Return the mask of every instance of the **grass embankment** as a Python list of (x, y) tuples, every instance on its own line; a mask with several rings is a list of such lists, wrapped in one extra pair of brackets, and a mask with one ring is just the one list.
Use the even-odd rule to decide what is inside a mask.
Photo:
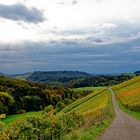
[(134, 117), (135, 117), (135, 118), (140, 120), (140, 76), (136, 77), (128, 81), (122, 83), (118, 85), (114, 86), (113, 87), (112, 89), (114, 90), (116, 94), (116, 98), (121, 109), (125, 112)]
[(63, 140), (94, 140), (103, 133), (104, 130), (111, 124), (112, 120), (104, 120), (106, 121), (101, 122), (103, 123), (95, 124), (89, 127), (85, 127), (84, 129), (84, 127), (75, 131), (74, 131), (66, 136)]
[[(72, 132), (65, 137), (64, 140), (74, 140), (72, 139), (79, 140), (84, 140), (84, 139), (88, 140), (92, 140), (96, 138), (110, 125), (115, 115), (114, 114), (114, 110), (113, 108), (111, 94), (109, 90), (107, 89), (102, 90), (97, 92), (94, 92), (90, 94), (86, 97), (75, 102), (63, 110), (62, 111), (62, 112), (74, 110), (79, 113), (83, 114), (87, 120), (85, 125), (81, 128)], [(76, 105), (77, 103), (77, 107)]]

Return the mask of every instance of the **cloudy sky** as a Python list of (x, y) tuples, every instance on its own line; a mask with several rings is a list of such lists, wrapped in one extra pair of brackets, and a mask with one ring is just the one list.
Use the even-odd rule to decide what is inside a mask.
[(42, 71), (59, 70), (78, 70), (93, 73), (103, 73), (132, 72), (140, 69), (140, 0), (0, 0), (0, 72), (9, 73), (21, 73), (40, 70)]

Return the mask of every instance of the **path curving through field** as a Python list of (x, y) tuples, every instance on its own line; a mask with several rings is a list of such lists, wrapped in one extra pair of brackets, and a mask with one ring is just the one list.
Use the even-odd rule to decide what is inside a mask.
[(116, 113), (116, 117), (110, 127), (106, 129), (106, 131), (97, 139), (100, 140), (140, 140), (140, 121), (139, 121), (123, 112), (121, 110), (119, 107), (115, 98), (114, 92), (111, 88), (109, 89), (112, 94), (112, 99), (114, 108)]

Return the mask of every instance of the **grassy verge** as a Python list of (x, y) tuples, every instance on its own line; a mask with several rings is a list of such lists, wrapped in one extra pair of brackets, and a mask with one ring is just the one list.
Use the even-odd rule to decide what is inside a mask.
[(21, 114), (14, 115), (10, 115), (3, 119), (2, 118), (2, 122), (6, 123), (4, 124), (8, 124), (12, 122), (13, 122), (18, 119), (21, 119), (30, 115), (34, 116), (38, 116), (42, 114), (42, 111), (39, 111), (35, 112), (29, 112)]
[(106, 128), (110, 125), (112, 121), (110, 120), (107, 120), (103, 121), (103, 122), (92, 126), (88, 128), (82, 128), (67, 135), (63, 140), (95, 140), (99, 135), (100, 137), (100, 134), (104, 132)]
[(139, 120), (140, 120), (140, 112), (135, 112), (130, 110), (123, 106), (123, 105), (119, 100), (116, 95), (116, 99), (118, 103), (118, 104), (122, 111), (135, 118)]

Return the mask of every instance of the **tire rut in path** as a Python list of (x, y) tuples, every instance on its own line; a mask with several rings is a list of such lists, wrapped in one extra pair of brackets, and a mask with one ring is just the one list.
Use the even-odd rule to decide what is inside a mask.
[(116, 116), (113, 122), (110, 126), (111, 127), (107, 128), (105, 132), (98, 138), (96, 139), (99, 140), (140, 140), (140, 121), (139, 121), (123, 112), (121, 110), (119, 107), (115, 98), (114, 91), (111, 89), (109, 89), (112, 94), (112, 99), (114, 108), (116, 115)]

